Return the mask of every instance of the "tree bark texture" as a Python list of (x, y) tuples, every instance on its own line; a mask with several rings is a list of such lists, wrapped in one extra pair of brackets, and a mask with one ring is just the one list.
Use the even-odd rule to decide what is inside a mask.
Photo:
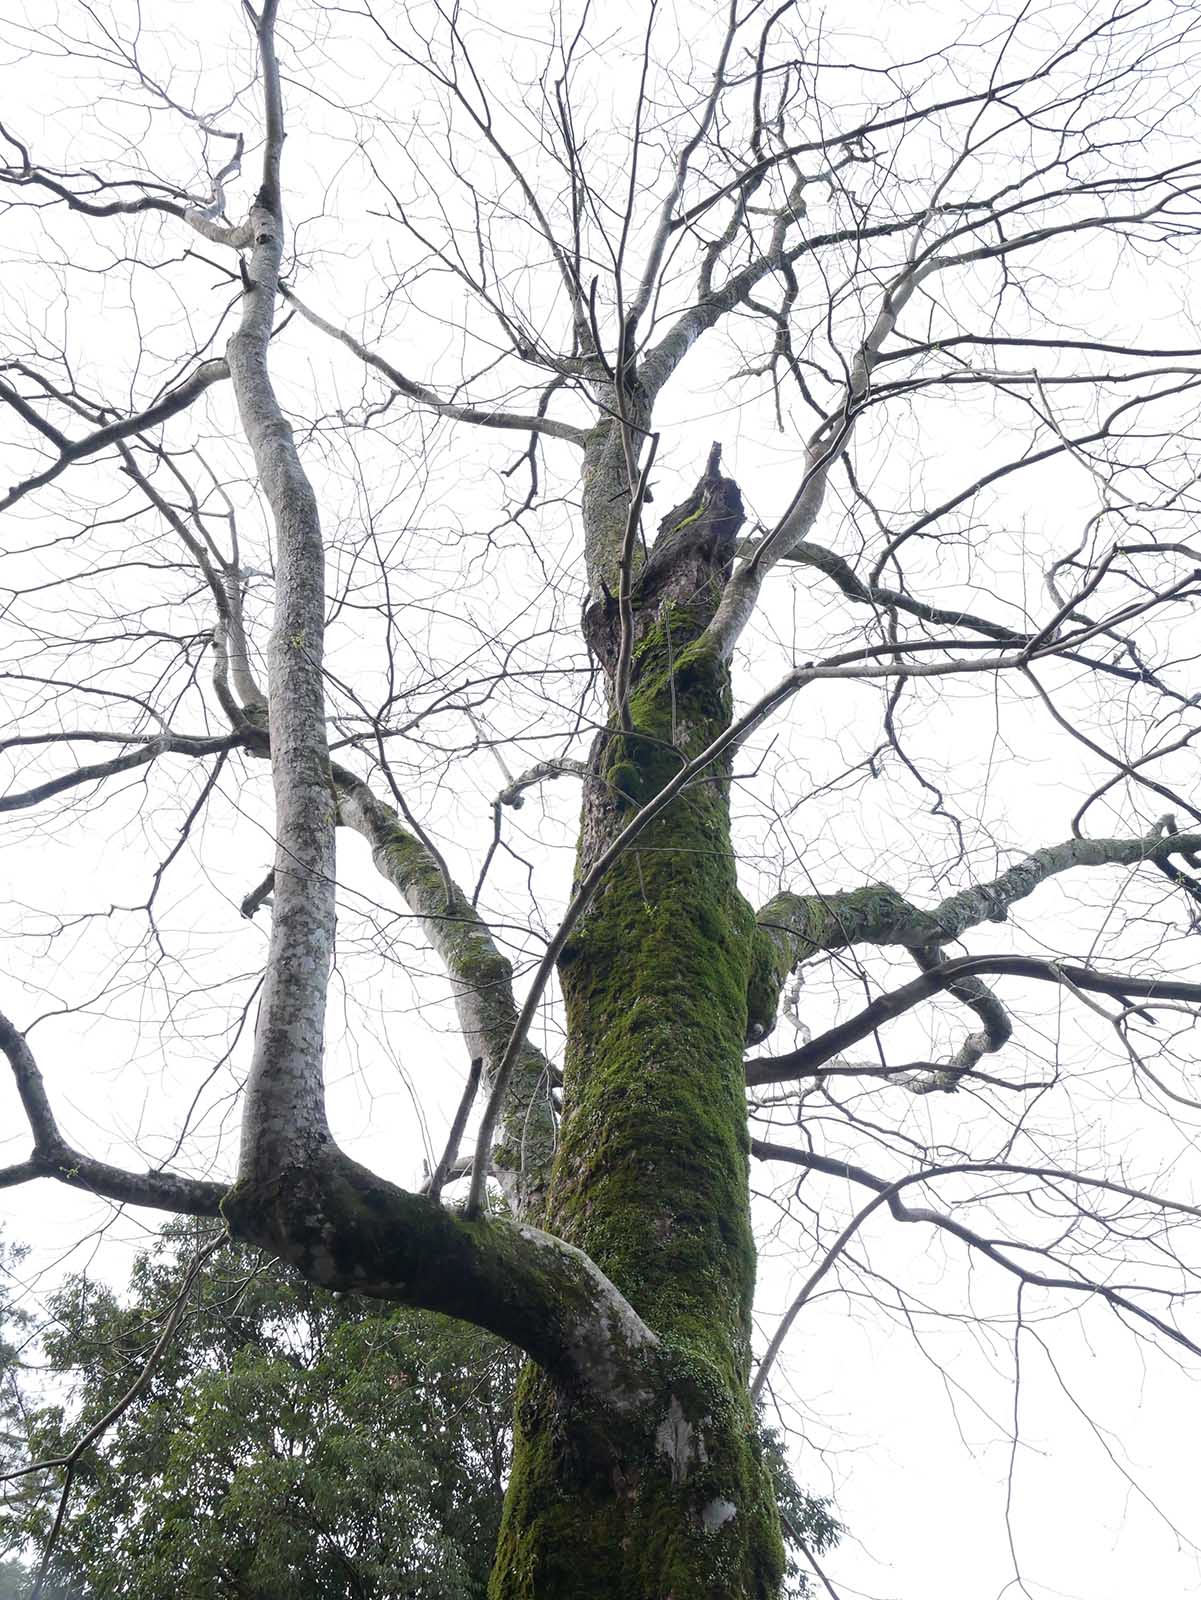
[[(568, 1018), (562, 1131), (546, 1208), (546, 1228), (588, 1253), (660, 1339), (653, 1391), (644, 1407), (618, 1416), (532, 1368), (520, 1391), (515, 1459), (492, 1588), (493, 1600), (767, 1600), (778, 1593), (783, 1557), (772, 1490), (760, 1457), (748, 1386), (755, 1258), (750, 1222), (743, 1060), (752, 972), (766, 942), (737, 886), (730, 832), (728, 770), (714, 767), (683, 791), (613, 868), (563, 951), (559, 967)], [(737, 488), (716, 472), (716, 453), (696, 493), (666, 519), (632, 592), (632, 669), (625, 730), (618, 706), (595, 744), (585, 786), (578, 869), (586, 869), (642, 806), (728, 725), (731, 714), (729, 667), (704, 636), (726, 584), (742, 510)], [(589, 607), (585, 632), (611, 683), (621, 644), (619, 607), (607, 595)]]

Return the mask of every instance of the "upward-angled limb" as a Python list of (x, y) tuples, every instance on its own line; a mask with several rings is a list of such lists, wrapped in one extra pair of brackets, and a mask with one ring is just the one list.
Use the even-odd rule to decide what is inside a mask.
[[(14, 485), (0, 499), (0, 512), (7, 509), (32, 492), (52, 482), (73, 465), (142, 433), (146, 433), (186, 410), (210, 387), (229, 378), (230, 368), (225, 358), (211, 358), (202, 362), (182, 381), (173, 387), (161, 398), (141, 412), (101, 426), (82, 438), (52, 437), (59, 454), (51, 464)], [(0, 390), (0, 401), (6, 401), (24, 417), (32, 408), (5, 384)], [(38, 430), (46, 436), (46, 425), (41, 423)]]
[(353, 353), (365, 364), (377, 371), (401, 394), (439, 416), (488, 428), (537, 434), (583, 447), (586, 437), (586, 430), (556, 419), (538, 414), (518, 414), (506, 409), (454, 402), (444, 399), (428, 386), (405, 376), (389, 361), (349, 333), (318, 314), (285, 285), (280, 291), (308, 322)]
[[(395, 809), (375, 796), (367, 784), (337, 764), (333, 769), (340, 821), (367, 840), (376, 867), (419, 918), (428, 943), (440, 956), (451, 982), (452, 995), (468, 1056), (482, 1061), (484, 1092), (491, 1093), (518, 1020), (511, 964), (497, 947), (491, 932), (459, 886), (452, 882), (448, 899), (445, 878), (426, 846), (401, 822)], [(555, 1129), (551, 1098), (552, 1068), (543, 1053), (523, 1036), (508, 1075), (501, 1103), (498, 1142), (491, 1146), (490, 1174), (500, 1183), (515, 1217), (533, 1219), (539, 1217), (555, 1145)]]
[(926, 912), (883, 883), (825, 895), (782, 892), (762, 907), (756, 918), (761, 940), (755, 997), (754, 1040), (763, 1039), (773, 1026), (780, 993), (789, 973), (819, 953), (831, 953), (857, 945), (903, 946), (932, 981), (930, 989), (918, 982), (881, 999), (855, 1019), (790, 1056), (752, 1063), (747, 1082), (764, 1083), (802, 1075), (930, 994), (946, 988), (977, 1013), (984, 1028), (966, 1040), (954, 1058), (939, 1069), (911, 1078), (919, 1090), (953, 1089), (984, 1055), (1002, 1049), (1013, 1032), (1005, 1007), (972, 969), (943, 982), (940, 976), (956, 964), (944, 962), (943, 947), (986, 922), (1006, 922), (1011, 907), (1051, 878), (1081, 867), (1168, 865), (1173, 855), (1190, 860), (1201, 845), (1200, 834), (1176, 832), (1172, 818), (1165, 818), (1150, 834), (1135, 839), (1073, 839), (1036, 851), (994, 879), (954, 894)]
[(839, 950), (855, 944), (898, 945), (917, 949), (947, 944), (983, 922), (1006, 922), (1011, 907), (1052, 878), (1076, 869), (1115, 866), (1130, 868), (1169, 861), (1172, 856), (1189, 856), (1201, 848), (1201, 833), (1176, 831), (1171, 818), (1164, 818), (1148, 835), (1132, 838), (1071, 839), (1035, 851), (993, 879), (970, 886), (928, 910), (919, 909), (886, 884), (869, 885), (857, 890), (804, 894), (782, 892), (762, 907), (756, 918), (790, 968), (818, 952)]

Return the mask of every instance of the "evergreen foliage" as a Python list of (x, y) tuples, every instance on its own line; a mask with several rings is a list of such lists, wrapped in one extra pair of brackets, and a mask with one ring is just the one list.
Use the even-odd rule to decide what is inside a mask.
[[(195, 1283), (192, 1303), (145, 1390), (80, 1461), (44, 1600), (467, 1600), (484, 1600), (511, 1457), (511, 1420), (520, 1358), (512, 1348), (462, 1322), (315, 1288), (257, 1250), (230, 1243), (209, 1261)], [(0, 1371), (5, 1385), (1, 1439), (9, 1465), (62, 1454), (130, 1388), (159, 1337), (162, 1315), (179, 1294), (199, 1237), (197, 1223), (177, 1220), (136, 1263), (125, 1297), (82, 1275), (70, 1279), (50, 1302), (53, 1324), (43, 1337), (43, 1354), (62, 1401), (30, 1405), (28, 1379), (19, 1393), (13, 1336), (28, 1322), (0, 1295)], [(44, 1545), (57, 1501), (58, 1475), (47, 1474), (39, 1495), (12, 1500), (0, 1530), (0, 1600), (26, 1600), (33, 1579), (16, 1555)], [(764, 1436), (780, 1500), (811, 1549), (825, 1549), (838, 1532), (824, 1505), (797, 1488), (775, 1436)]]

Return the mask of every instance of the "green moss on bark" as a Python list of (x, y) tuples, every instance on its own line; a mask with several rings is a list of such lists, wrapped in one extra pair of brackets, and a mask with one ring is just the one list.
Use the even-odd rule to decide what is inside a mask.
[(500, 1218), (467, 1218), (425, 1198), (397, 1188), (327, 1145), (303, 1162), (261, 1182), (239, 1181), (222, 1201), (221, 1210), (233, 1236), (276, 1251), (305, 1277), (324, 1286), (397, 1301), (454, 1316), (484, 1327), (527, 1352), (564, 1387), (584, 1387), (594, 1370), (606, 1372), (606, 1399), (617, 1409), (639, 1404), (653, 1380), (655, 1342), (588, 1264), (550, 1238)]
[(764, 928), (756, 926), (753, 938), (751, 968), (748, 986), (747, 1040), (756, 1044), (772, 1031), (776, 1023), (781, 993), (792, 964), (791, 953), (785, 941), (774, 937)]
[[(523, 1381), (512, 1480), (492, 1588), (492, 1600), (771, 1600), (778, 1592), (783, 1559), (771, 1485), (760, 1451), (747, 1391), (755, 1261), (749, 1214), (747, 1130), (742, 1059), (758, 944), (752, 912), (737, 887), (730, 833), (727, 772), (717, 767), (690, 787), (643, 832), (636, 847), (617, 864), (563, 952), (560, 970), (568, 1017), (564, 1119), (548, 1203), (548, 1227), (589, 1253), (662, 1340), (654, 1398), (636, 1415), (616, 1423), (536, 1372)], [(597, 758), (603, 789), (585, 828), (585, 848), (595, 852), (729, 722), (731, 703), (727, 668), (695, 640), (706, 617), (672, 605), (645, 634), (637, 651), (629, 706), (632, 729), (611, 735)]]
[[(614, 1427), (607, 1418), (573, 1402), (534, 1368), (526, 1370), (520, 1387), (512, 1478), (489, 1600), (774, 1600), (782, 1577), (783, 1555), (770, 1477), (746, 1394), (732, 1397), (720, 1377), (685, 1353), (664, 1350), (660, 1388), (639, 1426)], [(671, 1447), (688, 1452), (685, 1465), (668, 1453)]]
[[(834, 951), (859, 942), (887, 944), (900, 928), (911, 928), (921, 916), (892, 886), (876, 882), (854, 890), (806, 895), (784, 892), (771, 899), (758, 914), (760, 924), (786, 954), (792, 966), (820, 951)], [(929, 937), (936, 938), (939, 930), (932, 924)]]
[[(754, 935), (753, 915), (737, 888), (729, 828), (727, 777), (718, 769), (685, 791), (643, 834), (636, 848), (618, 864), (563, 953), (560, 973), (569, 1015), (565, 1089), (569, 1110), (552, 1184), (549, 1225), (589, 1253), (655, 1327), (683, 1334), (734, 1382), (745, 1381), (754, 1260), (747, 1203), (747, 1142), (742, 1060)], [(635, 769), (638, 801), (644, 803), (729, 721), (729, 677), (719, 660), (687, 642), (669, 665), (667, 619), (649, 632), (640, 649), (630, 706), (633, 731), (621, 737), (623, 766)], [(678, 606), (669, 623), (675, 640), (689, 636)], [(611, 827), (623, 825), (616, 804)]]

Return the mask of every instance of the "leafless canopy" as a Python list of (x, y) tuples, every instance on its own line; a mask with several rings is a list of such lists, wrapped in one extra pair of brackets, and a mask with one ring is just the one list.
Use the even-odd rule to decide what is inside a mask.
[[(47, 1177), (115, 1203), (216, 1216), (223, 1196), (280, 1187), (273, 1211), (228, 1215), (315, 1277), (467, 1316), (514, 1340), (562, 1382), (610, 1383), (614, 1337), (650, 1349), (657, 1334), (586, 1254), (539, 1231), (566, 1105), (556, 962), (617, 871), (634, 872), (670, 806), (731, 774), (734, 850), (767, 955), (766, 999), (748, 1017), (747, 1105), (761, 1224), (796, 1281), (768, 1273), (756, 1394), (770, 1390), (785, 1334), (817, 1297), (914, 1328), (964, 1312), (968, 1261), (983, 1275), (982, 1343), (996, 1357), (1050, 1318), (1112, 1318), (1160, 1352), (1196, 1360), (1197, 936), (1201, 920), (1197, 657), (1200, 158), (1195, 127), (1201, 16), (1173, 0), (966, 9), (957, 25), (919, 8), (826, 17), (791, 0), (506, 7), (265, 0), (262, 10), (111, 0), (9, 25), (0, 194), (8, 240), (2, 304), (4, 797), (14, 885), (1, 1042), (12, 1068), (4, 1186)], [(646, 619), (679, 600), (683, 553), (721, 579), (700, 643), (735, 674), (733, 718), (695, 748), (671, 721), (672, 774), (609, 827), (597, 739), (634, 735)], [(937, 1305), (893, 1273), (897, 1221), (944, 1239), (951, 1264)], [(406, 1259), (354, 1234), (350, 1192), (372, 1168), (393, 1236), (434, 1241)], [(688, 530), (737, 479), (746, 521), (697, 555)], [(303, 1170), (325, 1243), (302, 1237), (280, 1175)], [(600, 1309), (586, 1340), (565, 1307), (586, 1290)], [(640, 1404), (633, 1377), (605, 1403)]]

